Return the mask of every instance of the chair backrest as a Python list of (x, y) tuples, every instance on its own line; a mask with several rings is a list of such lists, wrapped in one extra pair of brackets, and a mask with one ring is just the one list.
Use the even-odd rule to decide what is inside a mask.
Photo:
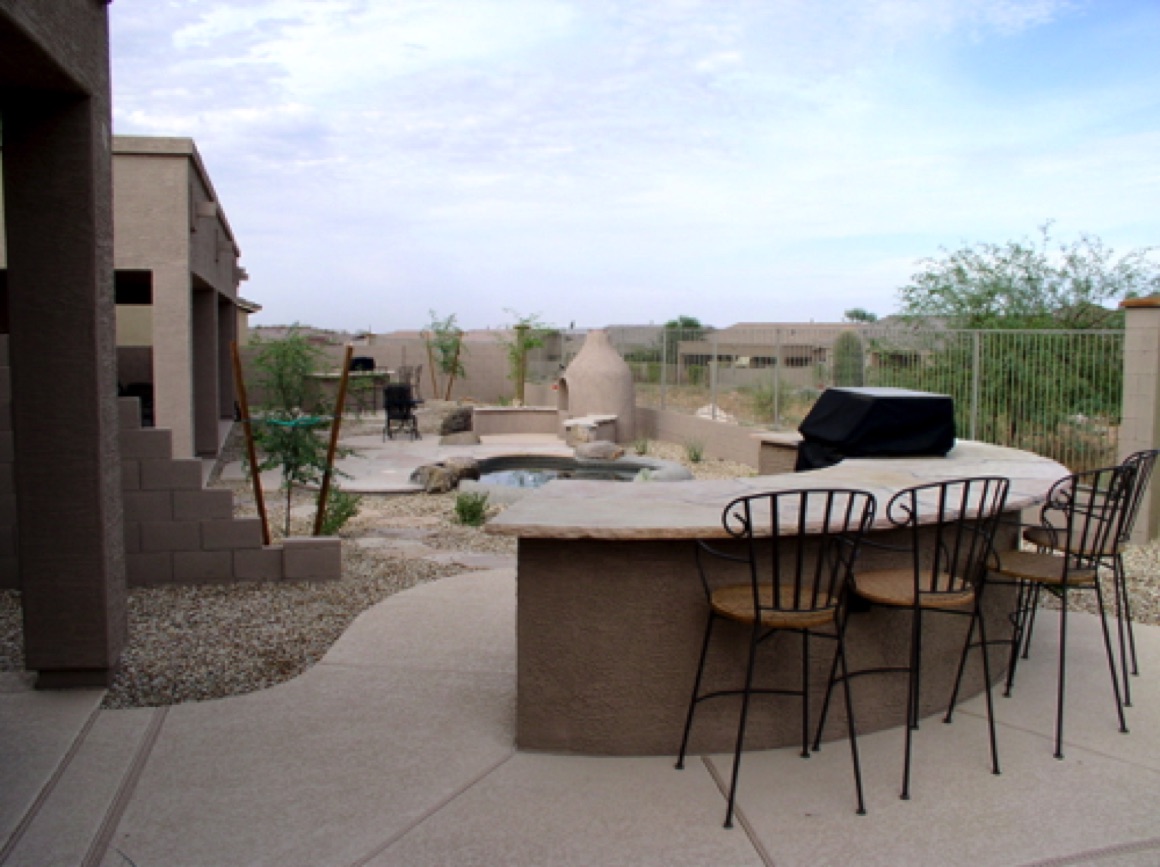
[(388, 418), (407, 418), (411, 416), (413, 407), (412, 394), (412, 386), (408, 383), (394, 383), (386, 385), (384, 400), (387, 412)]
[[(873, 522), (876, 506), (874, 496), (866, 491), (843, 489), (805, 489), (756, 494), (736, 499), (726, 506), (721, 521), (730, 535), (745, 542), (746, 555), (737, 559), (747, 564), (753, 592), (753, 610), (796, 611), (820, 611), (837, 608), (841, 601), (860, 542)], [(771, 586), (772, 592), (763, 593), (761, 588)]]
[(1124, 542), (1128, 541), (1132, 533), (1156, 463), (1157, 457), (1160, 453), (1160, 449), (1151, 449), (1136, 452), (1128, 456), (1122, 463), (1135, 468), (1135, 473), (1132, 490), (1128, 500), (1119, 538)]
[(1115, 550), (1117, 542), (1123, 538), (1123, 530), (1135, 489), (1136, 465), (1125, 462), (1124, 464), (1077, 473), (1059, 480), (1051, 489), (1041, 510), (1041, 523), (1051, 537), (1051, 547), (1068, 554), (1069, 566), (1090, 566), (1093, 557), (1108, 555)]
[(975, 589), (985, 577), (996, 531), (1007, 500), (1010, 484), (1009, 478), (995, 476), (983, 476), (937, 482), (909, 488), (898, 492), (887, 505), (887, 517), (894, 526), (908, 530), (909, 539), (907, 547), (914, 576), (916, 603), (941, 595), (960, 596)]

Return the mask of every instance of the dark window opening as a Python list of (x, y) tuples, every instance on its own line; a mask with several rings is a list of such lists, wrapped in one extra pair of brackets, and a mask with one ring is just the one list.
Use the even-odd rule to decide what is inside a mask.
[(114, 275), (115, 301), (116, 305), (135, 305), (144, 306), (153, 304), (152, 272), (147, 270), (117, 270)]

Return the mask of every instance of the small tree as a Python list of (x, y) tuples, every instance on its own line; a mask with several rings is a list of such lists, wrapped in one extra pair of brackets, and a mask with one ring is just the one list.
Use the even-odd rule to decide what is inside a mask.
[(513, 335), (509, 338), (500, 335), (499, 339), (506, 349), (509, 366), (509, 376), (515, 388), (515, 401), (519, 404), (523, 404), (527, 374), (527, 356), (530, 351), (543, 346), (546, 338), (553, 330), (550, 326), (540, 320), (538, 314), (523, 316), (511, 310), (505, 310), (515, 318), (515, 324), (511, 327)]
[(441, 320), (435, 311), (430, 310), (431, 321), (422, 335), (427, 345), (429, 359), (433, 369), (437, 368), (440, 373), (446, 378), (443, 399), (449, 400), (456, 376), (466, 378), (466, 374), (461, 358), (464, 349), (462, 340), (463, 332), (456, 326), (456, 316), (452, 314)]
[(876, 322), (878, 319), (878, 315), (863, 308), (853, 308), (848, 310), (844, 311), (843, 318), (844, 321), (854, 323), (862, 323), (867, 324)]
[(322, 352), (307, 340), (295, 325), (283, 339), (256, 342), (258, 349), (253, 362), (257, 372), (255, 379), (262, 396), (260, 415), (252, 426), (255, 440), (263, 455), (257, 468), (250, 467), (252, 473), (277, 468), (281, 471), (281, 486), (286, 495), (285, 536), (290, 534), (290, 516), (294, 486), (320, 483), (328, 467), (327, 444), (318, 434), (319, 429), (329, 426), (330, 419), (318, 415), (317, 380), (311, 376), (320, 370), (324, 357)]

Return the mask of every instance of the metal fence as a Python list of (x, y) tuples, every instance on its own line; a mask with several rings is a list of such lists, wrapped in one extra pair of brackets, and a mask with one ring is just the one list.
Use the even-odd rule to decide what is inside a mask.
[[(947, 394), (954, 396), (958, 436), (1031, 450), (1078, 470), (1116, 462), (1122, 397), (1123, 331), (958, 331), (902, 327), (795, 324), (775, 327), (677, 330), (657, 326), (609, 328), (611, 340), (634, 371), (638, 404), (771, 429), (796, 429), (822, 390), (832, 385), (895, 386)], [(582, 344), (581, 335), (565, 334), (554, 363), (565, 366)]]

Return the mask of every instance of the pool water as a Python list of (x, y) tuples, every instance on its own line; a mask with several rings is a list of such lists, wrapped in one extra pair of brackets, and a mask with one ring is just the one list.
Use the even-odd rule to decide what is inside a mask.
[(509, 469), (482, 472), (479, 480), (482, 484), (521, 488), (538, 488), (550, 481), (557, 480), (614, 481), (632, 481), (641, 468), (634, 466), (619, 472), (605, 469), (572, 469), (534, 468)]

